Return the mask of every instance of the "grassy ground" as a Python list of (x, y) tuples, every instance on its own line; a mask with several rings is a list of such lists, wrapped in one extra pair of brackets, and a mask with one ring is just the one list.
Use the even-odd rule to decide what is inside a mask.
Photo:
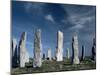
[(66, 60), (61, 62), (51, 61), (44, 61), (42, 62), (42, 66), (39, 68), (33, 68), (32, 66), (32, 62), (28, 63), (27, 63), (25, 68), (13, 68), (11, 72), (12, 75), (21, 74), (34, 73), (38, 73), (51, 72), (65, 71), (69, 71), (82, 70), (86, 70), (95, 69), (96, 67), (95, 61), (94, 63), (91, 59), (87, 58), (85, 58), (84, 61), (83, 61), (79, 64), (78, 65), (74, 65), (70, 64), (70, 60)]

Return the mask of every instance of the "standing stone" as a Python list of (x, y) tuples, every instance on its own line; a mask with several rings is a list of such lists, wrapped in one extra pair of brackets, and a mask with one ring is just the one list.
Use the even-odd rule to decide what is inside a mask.
[[(26, 58), (27, 54), (26, 45), (25, 47), (26, 41), (26, 32), (23, 32), (20, 39), (19, 44), (19, 61), (20, 67), (25, 67), (25, 63), (27, 62), (28, 58)], [(27, 60), (26, 61), (26, 59), (27, 59)]]
[(77, 33), (75, 33), (72, 39), (72, 53), (73, 55), (72, 56), (73, 64), (79, 64), (80, 62), (79, 61), (78, 52), (79, 54), (78, 49), (78, 38), (76, 34)]
[(18, 66), (18, 64), (17, 60), (18, 62), (17, 57), (17, 44), (16, 39), (13, 39), (12, 42), (12, 51), (11, 55), (12, 59), (12, 66), (13, 68)]
[(94, 37), (93, 41), (92, 52), (92, 60), (94, 60), (95, 62), (96, 58), (96, 42)]
[(83, 61), (85, 57), (84, 52), (85, 54), (85, 48), (82, 44), (82, 50), (81, 61)]
[(56, 46), (55, 54), (56, 52), (55, 56), (55, 60), (57, 60), (58, 48)]
[(13, 57), (17, 46), (17, 43), (15, 38), (13, 38), (12, 43), (12, 55)]
[(67, 53), (66, 51), (67, 57), (67, 59), (70, 59), (69, 48), (67, 48)]
[(63, 61), (63, 33), (60, 31), (58, 31), (57, 35), (58, 33), (57, 38), (57, 48), (56, 53), (57, 51), (56, 55), (57, 61)]
[(45, 60), (45, 53), (43, 53), (43, 60)]
[(51, 60), (51, 49), (49, 47), (47, 54), (47, 59), (50, 60)]
[(41, 67), (42, 63), (41, 61), (42, 57), (41, 54), (42, 50), (41, 37), (41, 31), (42, 30), (38, 29), (35, 34), (34, 45), (34, 56), (33, 67)]
[(25, 57), (27, 64), (29, 61), (29, 55), (26, 49), (26, 57)]

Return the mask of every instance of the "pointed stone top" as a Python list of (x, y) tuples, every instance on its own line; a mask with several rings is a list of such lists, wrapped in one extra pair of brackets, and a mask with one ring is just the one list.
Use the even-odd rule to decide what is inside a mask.
[(73, 42), (75, 38), (76, 40), (78, 37), (77, 38), (77, 34), (78, 33), (74, 32), (72, 38)]
[(72, 40), (73, 42), (76, 37), (77, 39), (77, 33), (75, 31), (72, 36)]
[(69, 48), (66, 49), (69, 50)]
[(23, 37), (25, 34), (26, 36), (26, 32), (22, 32)]
[(37, 29), (35, 33), (36, 37), (37, 36), (39, 35), (40, 37), (41, 33), (41, 29)]
[(63, 35), (63, 32), (59, 30), (58, 30), (57, 34), (60, 35), (64, 36)]
[(84, 45), (81, 46), (84, 47)]
[(26, 39), (26, 32), (22, 32), (19, 43), (19, 47), (21, 45), (24, 40), (25, 43)]
[(47, 51), (50, 52), (51, 52), (51, 49), (49, 47)]
[(75, 32), (74, 31), (73, 36), (77, 36), (77, 33)]
[(22, 32), (21, 38), (22, 40), (26, 40), (26, 37), (27, 33), (26, 32)]
[(58, 30), (58, 33), (62, 33), (62, 31)]
[(58, 32), (61, 32), (59, 29)]
[(41, 32), (41, 29), (37, 29), (36, 32)]

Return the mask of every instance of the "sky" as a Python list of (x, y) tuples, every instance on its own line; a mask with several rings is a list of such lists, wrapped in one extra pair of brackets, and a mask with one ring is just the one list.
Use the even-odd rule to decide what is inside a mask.
[(93, 43), (93, 38), (95, 37), (96, 29), (96, 8), (95, 6), (81, 5), (64, 4), (46, 3), (34, 2), (16, 1), (12, 1), (12, 7), (11, 12), (12, 18), (11, 16), (12, 22), (11, 28), (12, 32), (12, 38), (15, 38), (17, 41), (17, 45), (18, 45), (20, 38), (22, 32), (27, 32), (27, 34), (26, 47), (30, 57), (33, 57), (34, 43), (34, 39), (35, 35), (34, 34), (36, 30), (37, 29), (41, 29), (41, 33), (42, 49), (42, 53), (45, 53), (47, 57), (47, 52), (48, 48), (50, 48), (52, 52), (52, 56), (55, 56), (55, 53), (57, 45), (57, 31), (59, 30), (63, 32), (64, 37), (63, 54), (65, 57), (66, 55), (66, 51), (68, 47), (70, 51), (70, 57), (72, 53), (72, 37), (75, 31), (77, 33), (79, 46), (79, 56), (81, 56), (82, 46), (83, 44), (85, 47), (85, 55), (87, 56), (91, 56), (91, 50)]

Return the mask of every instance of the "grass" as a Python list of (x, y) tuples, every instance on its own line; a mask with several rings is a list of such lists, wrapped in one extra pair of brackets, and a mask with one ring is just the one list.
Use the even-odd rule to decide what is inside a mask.
[(12, 68), (11, 74), (13, 75), (20, 74), (34, 73), (38, 73), (51, 72), (65, 71), (70, 71), (81, 70), (85, 70), (96, 69), (96, 63), (94, 62), (89, 58), (85, 58), (84, 61), (81, 61), (80, 64), (76, 65), (70, 64), (70, 60), (68, 60), (68, 59), (61, 62), (51, 61), (44, 61), (42, 62), (42, 66), (39, 68), (33, 68), (32, 66), (32, 62), (28, 63), (27, 63), (25, 68)]

